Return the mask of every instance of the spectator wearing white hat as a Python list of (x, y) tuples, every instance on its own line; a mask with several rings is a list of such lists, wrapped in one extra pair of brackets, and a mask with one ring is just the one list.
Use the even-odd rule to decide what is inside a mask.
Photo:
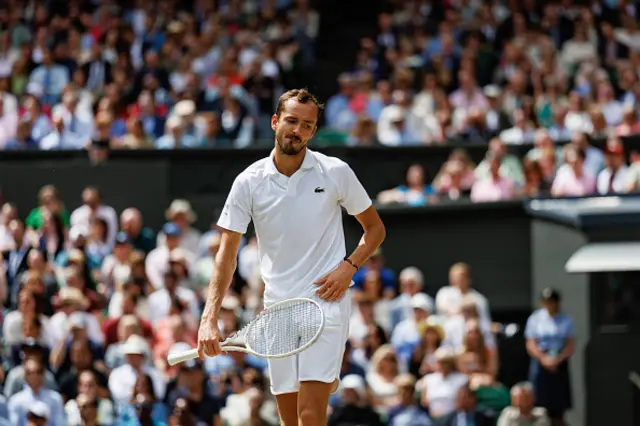
[[(167, 220), (177, 225), (180, 231), (179, 246), (185, 249), (194, 255), (199, 252), (199, 248), (200, 240), (202, 236), (201, 232), (192, 226), (197, 221), (197, 216), (189, 201), (182, 199), (174, 199), (164, 214)], [(165, 245), (166, 237), (164, 230), (158, 233), (157, 240), (157, 246)]]
[(129, 337), (123, 346), (123, 350), (126, 360), (125, 364), (114, 369), (109, 376), (108, 388), (116, 405), (129, 404), (134, 393), (134, 387), (138, 378), (142, 374), (147, 375), (152, 379), (153, 391), (157, 399), (164, 398), (165, 388), (166, 385), (161, 374), (149, 363), (145, 361), (150, 353), (149, 345), (143, 337), (134, 334)]
[[(391, 325), (394, 327), (407, 318), (413, 316), (413, 308), (411, 305), (412, 297), (422, 291), (424, 286), (424, 277), (421, 271), (416, 267), (412, 266), (404, 269), (400, 272), (399, 279), (400, 293), (393, 301), (391, 311)], [(424, 293), (430, 300), (431, 306), (430, 312), (434, 313), (433, 304), (433, 299)]]
[(49, 424), (51, 414), (49, 409), (47, 405), (40, 401), (36, 401), (29, 407), (28, 411), (26, 421), (27, 426), (44, 426)]
[(378, 125), (378, 138), (381, 144), (388, 146), (416, 145), (421, 144), (420, 136), (413, 132), (407, 125), (405, 116), (406, 114), (400, 106), (394, 104), (384, 108), (381, 115), (381, 123), (384, 117), (384, 120), (388, 121), (388, 127), (381, 131), (380, 121)]
[(58, 293), (57, 298), (58, 308), (58, 312), (51, 317), (49, 322), (50, 328), (51, 338), (54, 344), (65, 341), (70, 331), (72, 325), (83, 326), (86, 331), (88, 337), (96, 344), (101, 345), (105, 340), (96, 316), (86, 311), (89, 305), (89, 301), (79, 288), (72, 287), (63, 287)]
[(10, 398), (8, 403), (9, 417), (11, 424), (15, 426), (27, 426), (29, 415), (38, 417), (47, 421), (39, 424), (49, 426), (65, 426), (64, 409), (62, 399), (59, 393), (50, 389), (43, 388), (45, 367), (37, 358), (30, 358), (24, 363), (26, 386), (23, 390), (15, 394)]
[(328, 420), (328, 426), (341, 426), (353, 424), (372, 426), (382, 425), (379, 414), (367, 403), (367, 391), (364, 379), (360, 376), (351, 374), (344, 377), (341, 381), (339, 391), (340, 403), (332, 412)]
[(420, 340), (420, 335), (418, 331), (419, 324), (426, 321), (429, 316), (434, 309), (433, 301), (429, 296), (424, 293), (418, 293), (411, 297), (410, 306), (414, 313), (408, 318), (399, 323), (393, 330), (391, 337), (391, 343), (396, 350), (400, 359), (406, 364), (411, 357), (414, 348)]

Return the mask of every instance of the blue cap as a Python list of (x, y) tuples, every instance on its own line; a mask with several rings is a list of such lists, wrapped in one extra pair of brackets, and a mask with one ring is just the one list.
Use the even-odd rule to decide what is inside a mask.
[(129, 235), (125, 232), (123, 231), (121, 231), (116, 234), (115, 240), (117, 244), (127, 244), (131, 242)]
[(163, 231), (166, 236), (179, 236), (181, 233), (180, 229), (177, 224), (176, 224), (172, 222), (167, 222), (163, 227)]

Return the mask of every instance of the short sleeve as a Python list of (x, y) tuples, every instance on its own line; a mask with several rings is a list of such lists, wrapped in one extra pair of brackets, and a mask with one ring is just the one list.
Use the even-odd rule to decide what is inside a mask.
[(526, 339), (529, 339), (536, 338), (535, 331), (534, 332), (536, 319), (535, 318), (535, 313), (528, 318), (525, 329), (524, 334)]
[(568, 339), (571, 338), (575, 338), (576, 334), (574, 323), (572, 318), (568, 316), (565, 316), (566, 325), (565, 328), (565, 335), (564, 337)]
[(248, 180), (245, 176), (239, 175), (235, 180), (226, 201), (219, 219), (217, 225), (225, 229), (243, 234), (246, 233), (248, 225), (251, 220), (251, 193)]
[(372, 202), (365, 189), (351, 168), (345, 163), (338, 168), (338, 175), (335, 180), (338, 187), (339, 197), (340, 204), (346, 209), (347, 213), (353, 216), (360, 214), (372, 205)]

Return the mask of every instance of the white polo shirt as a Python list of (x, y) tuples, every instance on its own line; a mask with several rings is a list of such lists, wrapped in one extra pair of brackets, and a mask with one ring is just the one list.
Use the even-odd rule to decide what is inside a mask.
[(317, 287), (312, 283), (339, 265), (346, 253), (341, 206), (351, 215), (358, 215), (371, 206), (372, 201), (352, 170), (344, 161), (307, 149), (301, 168), (289, 178), (278, 172), (273, 161), (273, 150), (269, 157), (257, 161), (238, 175), (233, 184), (218, 223), (220, 227), (240, 233), (246, 233), (249, 222), (253, 220), (257, 238), (262, 277), (265, 283), (265, 305), (290, 298), (314, 296)]

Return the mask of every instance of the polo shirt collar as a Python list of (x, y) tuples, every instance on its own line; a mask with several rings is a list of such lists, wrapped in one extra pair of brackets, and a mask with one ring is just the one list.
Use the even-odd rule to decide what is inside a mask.
[[(315, 158), (313, 151), (307, 148), (305, 154), (303, 161), (300, 168), (302, 170), (309, 170), (315, 167), (317, 161)], [(268, 160), (265, 165), (265, 171), (269, 174), (279, 174), (279, 172), (275, 166), (274, 159), (275, 151), (275, 147), (271, 152)]]

